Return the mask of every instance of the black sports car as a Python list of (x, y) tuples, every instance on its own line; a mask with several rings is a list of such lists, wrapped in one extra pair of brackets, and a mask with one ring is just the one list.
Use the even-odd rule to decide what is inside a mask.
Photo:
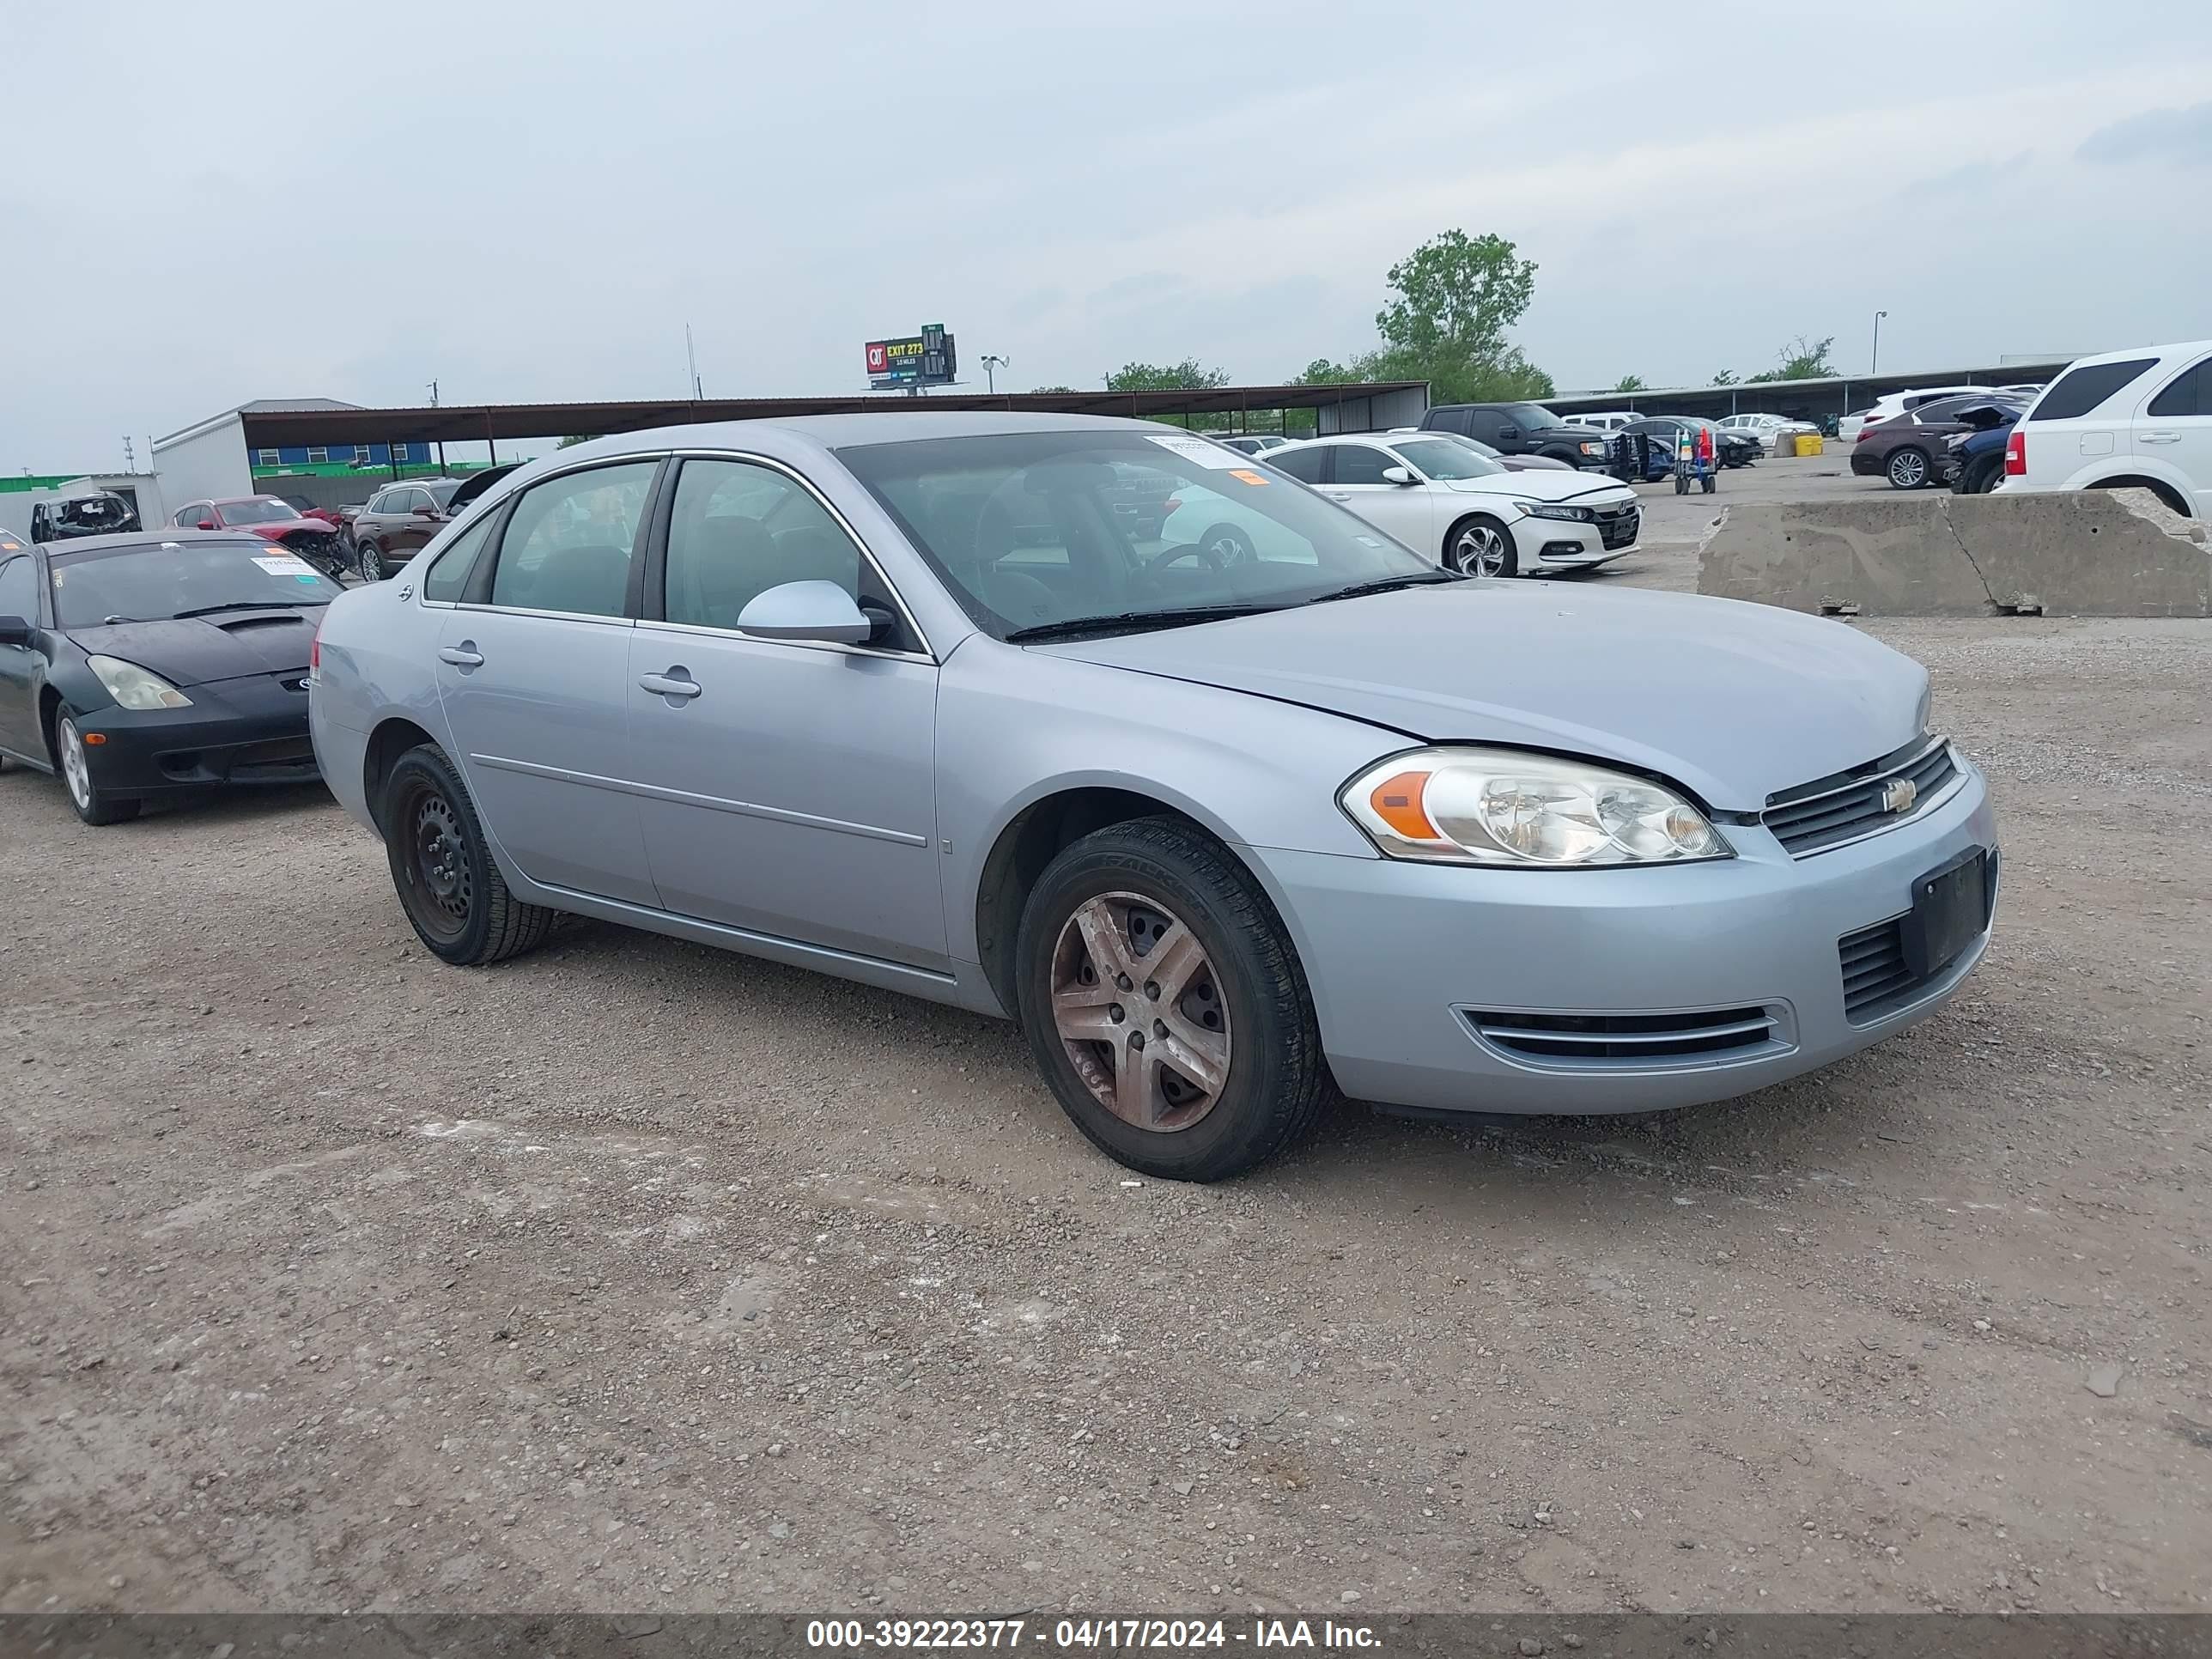
[(0, 556), (0, 757), (63, 777), (74, 810), (89, 824), (107, 824), (136, 816), (143, 800), (229, 784), (299, 782), (318, 776), (308, 732), (306, 678), (321, 610), (343, 590), (284, 549), (252, 533), (171, 529), (38, 545)]

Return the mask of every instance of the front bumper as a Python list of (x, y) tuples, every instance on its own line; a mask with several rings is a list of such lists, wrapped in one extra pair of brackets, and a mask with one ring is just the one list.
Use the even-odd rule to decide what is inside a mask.
[[(1324, 1048), (1340, 1086), (1355, 1098), (1429, 1110), (1559, 1114), (1641, 1113), (1730, 1097), (1825, 1066), (1928, 1017), (1951, 997), (1987, 947), (1987, 930), (1935, 974), (1856, 1019), (1845, 1014), (1843, 957), (1845, 940), (1911, 910), (1913, 883), (1973, 847), (1997, 854), (1996, 830), (1982, 775), (1967, 765), (1966, 787), (1926, 816), (1860, 842), (1794, 860), (1761, 825), (1723, 824), (1736, 859), (1669, 868), (1541, 872), (1498, 871), (1251, 848), (1296, 939), (1315, 1000)], [(1478, 1033), (1479, 1026), (1600, 1019), (1650, 1027), (1688, 1012), (1686, 1029), (1751, 1011), (1768, 1022), (1762, 1039), (1733, 1048), (1620, 1058), (1582, 1047), (1555, 1060), (1532, 1059)]]
[(293, 674), (258, 676), (188, 687), (191, 708), (134, 712), (112, 706), (78, 718), (78, 728), (88, 738), (87, 758), (94, 781), (103, 792), (121, 797), (151, 798), (234, 785), (311, 782), (319, 775), (308, 734), (304, 669)]
[(1520, 571), (1527, 573), (1542, 569), (1577, 569), (1602, 565), (1634, 550), (1640, 521), (1640, 507), (1612, 530), (1616, 544), (1607, 545), (1607, 533), (1596, 523), (1550, 519), (1526, 514), (1511, 525)]

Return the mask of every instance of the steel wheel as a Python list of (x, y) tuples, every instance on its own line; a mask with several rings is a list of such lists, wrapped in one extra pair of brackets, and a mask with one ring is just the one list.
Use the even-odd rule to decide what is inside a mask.
[(1916, 448), (1900, 448), (1891, 455), (1887, 465), (1888, 478), (1893, 487), (1901, 489), (1917, 489), (1928, 481), (1929, 467), (1927, 457)]
[(1078, 1076), (1101, 1106), (1133, 1127), (1158, 1133), (1186, 1129), (1203, 1119), (1216, 1105), (1229, 1079), (1232, 1042), (1229, 1010), (1203, 946), (1189, 927), (1155, 900), (1130, 892), (1112, 892), (1088, 900), (1074, 909), (1060, 931), (1052, 961), (1052, 1016)]
[(426, 932), (445, 940), (458, 939), (467, 928), (475, 901), (474, 881), (461, 818), (453, 803), (442, 793), (424, 784), (410, 789), (402, 804), (403, 814), (394, 829), (405, 838), (403, 852), (406, 881), (403, 894), (413, 920)]
[(1513, 562), (1505, 530), (1486, 520), (1472, 520), (1455, 533), (1449, 555), (1452, 568), (1466, 574), (1486, 577), (1498, 577), (1510, 573)]
[(88, 759), (81, 735), (72, 719), (64, 718), (58, 726), (59, 748), (63, 775), (72, 800), (80, 813), (89, 812), (92, 804), (92, 791)]

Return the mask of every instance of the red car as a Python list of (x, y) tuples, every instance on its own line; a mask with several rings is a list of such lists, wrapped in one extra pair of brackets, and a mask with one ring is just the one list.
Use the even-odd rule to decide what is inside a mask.
[(308, 561), (315, 568), (332, 576), (349, 564), (344, 551), (342, 527), (325, 516), (306, 517), (280, 497), (264, 495), (221, 500), (204, 500), (186, 504), (173, 515), (172, 523), (177, 526), (205, 530), (244, 529), (263, 537)]
[(358, 507), (329, 507), (319, 506), (302, 495), (283, 495), (276, 498), (292, 507), (302, 517), (321, 520), (342, 531), (349, 526), (350, 514), (356, 511)]

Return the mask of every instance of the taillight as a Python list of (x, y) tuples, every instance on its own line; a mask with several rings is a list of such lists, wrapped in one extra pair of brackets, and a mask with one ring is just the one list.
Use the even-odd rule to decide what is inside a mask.
[(1180, 503), (1179, 496), (1171, 495), (1165, 499), (1163, 510), (1164, 514), (1171, 514), (1179, 508)]
[(1875, 420), (1869, 419), (1863, 425), (1854, 441), (1864, 441), (1870, 434), (1878, 423)]
[(2025, 450), (2025, 433), (2016, 428), (2008, 435), (2004, 457), (2004, 474), (2008, 477), (2024, 477), (2027, 470)]

